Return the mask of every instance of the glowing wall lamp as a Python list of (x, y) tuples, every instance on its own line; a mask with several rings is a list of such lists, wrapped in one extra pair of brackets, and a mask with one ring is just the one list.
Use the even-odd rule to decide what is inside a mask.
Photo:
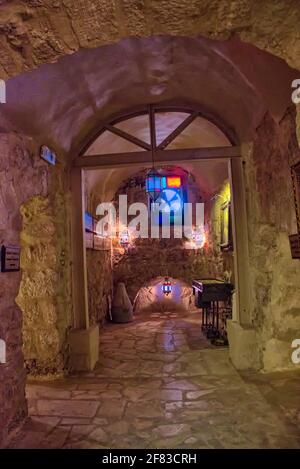
[(203, 248), (206, 242), (206, 235), (204, 229), (202, 228), (203, 229), (194, 230), (192, 236), (192, 238), (197, 248)]
[(162, 285), (162, 291), (165, 296), (167, 296), (171, 294), (172, 292), (172, 285), (170, 279), (167, 277), (166, 276)]
[(124, 230), (124, 231), (120, 233), (119, 241), (121, 245), (123, 248), (127, 248), (129, 246), (130, 242), (130, 237), (128, 231), (129, 230)]

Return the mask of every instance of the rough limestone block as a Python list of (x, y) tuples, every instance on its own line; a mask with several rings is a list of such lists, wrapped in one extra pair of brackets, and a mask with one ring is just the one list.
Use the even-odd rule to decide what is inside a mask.
[[(7, 39), (1, 45), (0, 73), (3, 78), (17, 74), (46, 62), (55, 62), (61, 56), (72, 53), (83, 47), (94, 47), (119, 41), (122, 38), (132, 36), (142, 37), (150, 35), (161, 35), (202, 36), (224, 40), (238, 31), (241, 39), (282, 58), (295, 68), (299, 68), (298, 12), (298, 2), (289, 2), (287, 15), (287, 4), (285, 0), (266, 0), (258, 3), (251, 0), (232, 0), (229, 7), (228, 0), (212, 0), (208, 2), (196, 0), (149, 1), (119, 0), (118, 7), (109, 0), (102, 0), (98, 2), (91, 0), (64, 0), (64, 2), (56, 2), (59, 8), (53, 6), (55, 2), (22, 2), (17, 0), (6, 4), (1, 13), (0, 28), (6, 33)], [(16, 44), (26, 44), (26, 54)]]
[(129, 322), (133, 320), (133, 307), (127, 293), (125, 285), (122, 281), (117, 285), (117, 289), (113, 300), (112, 311), (112, 317), (114, 322), (120, 323), (124, 323)]
[(263, 354), (263, 359), (264, 371), (268, 372), (275, 371), (290, 369), (300, 369), (300, 364), (294, 364), (292, 361), (292, 353), (294, 349), (291, 346), (292, 342), (283, 341), (273, 338), (267, 342)]
[(71, 371), (89, 371), (93, 370), (99, 358), (99, 326), (94, 326), (87, 329), (75, 329), (70, 332), (68, 340), (70, 348), (70, 365)]
[(257, 338), (256, 331), (250, 328), (244, 328), (238, 323), (231, 320), (227, 322), (227, 328), (229, 344), (230, 348), (229, 349), (230, 357), (233, 364), (238, 370), (246, 370), (251, 369), (256, 370), (261, 368), (258, 350)]

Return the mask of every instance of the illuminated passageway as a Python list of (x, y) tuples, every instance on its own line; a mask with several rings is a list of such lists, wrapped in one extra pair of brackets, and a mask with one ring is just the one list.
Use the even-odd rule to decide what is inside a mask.
[[(0, 375), (0, 447), (130, 447), (254, 447), (299, 447), (300, 299), (300, 11), (297, 0), (204, 0), (61, 0), (50, 1), (0, 0)], [(168, 215), (170, 223), (168, 235), (163, 221)], [(188, 203), (193, 209), (191, 218), (184, 210)], [(159, 214), (155, 213), (155, 204), (163, 205)], [(109, 230), (114, 219), (116, 229)]]

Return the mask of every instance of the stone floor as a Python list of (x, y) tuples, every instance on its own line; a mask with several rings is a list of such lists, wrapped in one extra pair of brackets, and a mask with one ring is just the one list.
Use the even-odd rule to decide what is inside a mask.
[(230, 365), (227, 348), (213, 348), (201, 333), (199, 313), (180, 314), (158, 313), (140, 317), (133, 323), (125, 325), (107, 325), (101, 336), (101, 360), (95, 372), (50, 382), (29, 382), (27, 390), (31, 417), (9, 446), (14, 448), (300, 448), (300, 373), (296, 372), (271, 374), (240, 374)]

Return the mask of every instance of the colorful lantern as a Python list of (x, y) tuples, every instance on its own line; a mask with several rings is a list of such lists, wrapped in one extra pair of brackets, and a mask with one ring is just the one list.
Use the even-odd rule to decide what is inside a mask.
[(167, 277), (166, 276), (162, 285), (162, 292), (163, 292), (165, 296), (167, 296), (172, 293), (172, 287), (170, 279)]
[(148, 173), (146, 179), (146, 191), (149, 195), (152, 201), (154, 202), (159, 198), (162, 188), (162, 184), (161, 179), (162, 179), (158, 172), (155, 168), (152, 168)]

